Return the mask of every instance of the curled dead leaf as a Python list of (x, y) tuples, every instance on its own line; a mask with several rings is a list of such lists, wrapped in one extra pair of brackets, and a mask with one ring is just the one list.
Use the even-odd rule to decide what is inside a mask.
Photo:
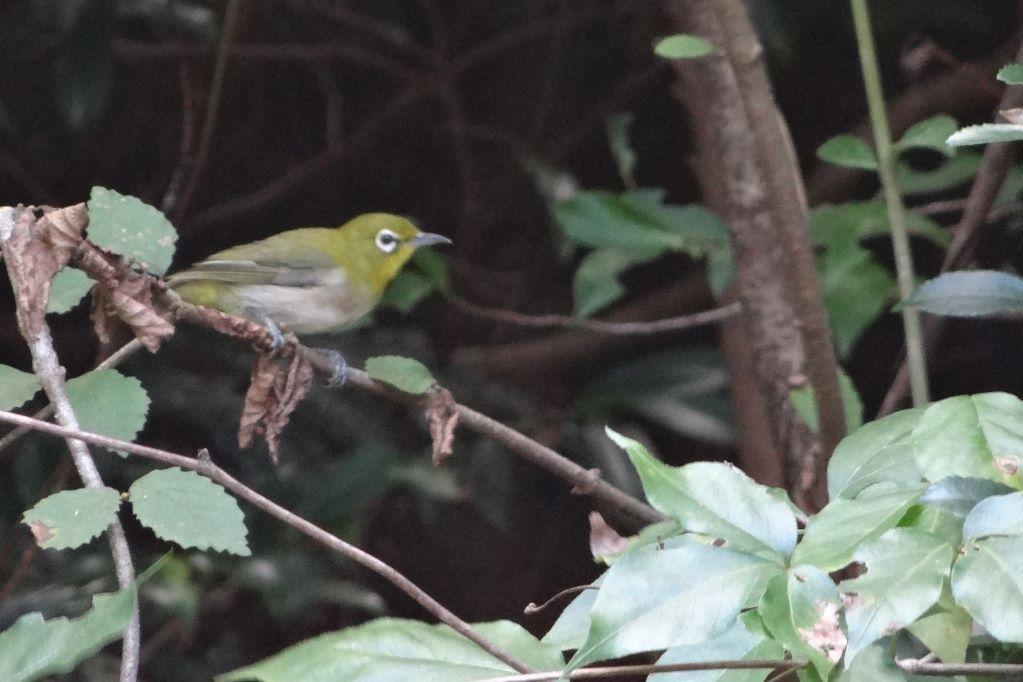
[(841, 658), (847, 644), (847, 638), (840, 625), (839, 614), (839, 604), (832, 602), (822, 602), (815, 603), (818, 618), (811, 628), (799, 628), (797, 634), (807, 645), (821, 652), (833, 663), (837, 663)]
[(457, 406), (450, 391), (443, 388), (436, 388), (430, 392), (425, 412), (428, 421), (432, 444), (432, 461), (435, 466), (440, 464), (449, 456), (453, 454), (453, 446), (454, 434), (458, 421)]
[(9, 236), (3, 245), (4, 258), (13, 284), (17, 303), (17, 315), (20, 328), (27, 337), (36, 338), (45, 328), (45, 316), (52, 279), (66, 263), (69, 255), (54, 248), (40, 237), (37, 227), (39, 223), (31, 207), (16, 209), (16, 216)]
[(80, 203), (75, 205), (57, 209), (47, 207), (43, 209), (44, 216), (39, 220), (36, 228), (38, 237), (52, 246), (66, 263), (72, 253), (83, 240), (85, 227), (88, 223), (88, 215), (85, 203)]
[(239, 425), (238, 438), (240, 448), (248, 447), (257, 435), (263, 435), (273, 464), (278, 463), (280, 435), (290, 419), (290, 415), (311, 387), (314, 376), (314, 370), (305, 353), (296, 350), (287, 357), (277, 356), (261, 353), (256, 358)]
[(589, 544), (591, 553), (596, 561), (605, 561), (609, 558), (613, 558), (619, 555), (629, 547), (629, 540), (610, 527), (600, 513), (596, 511), (591, 511), (588, 516), (590, 528)]

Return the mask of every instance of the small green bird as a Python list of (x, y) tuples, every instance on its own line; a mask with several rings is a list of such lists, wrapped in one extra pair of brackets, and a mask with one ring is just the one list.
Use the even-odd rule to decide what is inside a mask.
[(380, 300), (386, 287), (408, 261), (418, 246), (451, 243), (445, 236), (422, 232), (406, 218), (386, 213), (371, 213), (358, 216), (338, 228), (307, 227), (289, 230), (262, 240), (226, 249), (168, 278), (169, 285), (187, 302), (213, 308), (266, 325), (278, 341), (284, 342), (277, 325), (283, 325), (298, 335), (341, 330), (353, 324), (373, 309)]

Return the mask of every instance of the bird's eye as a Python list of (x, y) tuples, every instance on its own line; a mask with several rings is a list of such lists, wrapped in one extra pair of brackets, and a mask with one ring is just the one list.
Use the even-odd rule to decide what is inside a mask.
[(392, 231), (388, 229), (382, 229), (377, 234), (375, 240), (376, 245), (383, 253), (392, 253), (396, 248), (399, 242), (398, 236)]

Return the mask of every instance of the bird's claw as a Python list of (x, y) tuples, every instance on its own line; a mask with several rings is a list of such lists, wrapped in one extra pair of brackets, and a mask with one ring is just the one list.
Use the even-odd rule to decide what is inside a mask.
[(335, 350), (331, 349), (318, 348), (317, 351), (328, 358), (334, 366), (330, 376), (326, 381), (326, 385), (331, 388), (336, 388), (344, 385), (348, 378), (348, 365), (342, 354)]
[(276, 356), (284, 346), (286, 342), (285, 336), (278, 325), (274, 321), (268, 317), (263, 317), (262, 321), (264, 326), (271, 337), (271, 346), (269, 350), (270, 357)]

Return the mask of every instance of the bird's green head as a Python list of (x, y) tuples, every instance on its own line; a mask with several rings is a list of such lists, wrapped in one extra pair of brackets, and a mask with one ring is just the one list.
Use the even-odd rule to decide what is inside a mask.
[(408, 218), (386, 213), (369, 213), (357, 216), (339, 228), (339, 251), (337, 258), (347, 268), (358, 272), (359, 279), (368, 283), (373, 291), (381, 292), (407, 262), (418, 247), (434, 244), (450, 244), (452, 240), (437, 234), (422, 232)]

